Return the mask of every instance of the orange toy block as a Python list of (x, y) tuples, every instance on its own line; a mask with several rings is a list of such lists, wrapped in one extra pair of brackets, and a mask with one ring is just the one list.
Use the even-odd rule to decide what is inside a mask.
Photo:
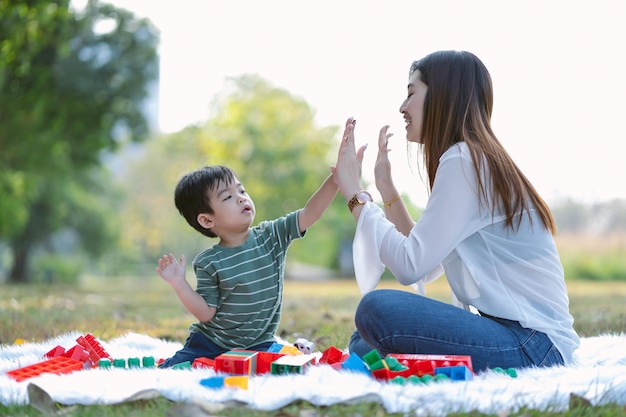
[(12, 370), (5, 374), (19, 382), (45, 373), (62, 374), (69, 373), (73, 371), (82, 370), (84, 365), (82, 361), (63, 356), (59, 356), (54, 358), (18, 369)]

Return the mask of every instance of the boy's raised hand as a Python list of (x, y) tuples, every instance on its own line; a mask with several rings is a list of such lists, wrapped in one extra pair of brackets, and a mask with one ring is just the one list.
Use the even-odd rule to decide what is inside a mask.
[(158, 260), (158, 265), (156, 269), (157, 274), (165, 281), (172, 284), (180, 280), (185, 280), (186, 268), (184, 255), (180, 255), (179, 263), (171, 253), (163, 256)]

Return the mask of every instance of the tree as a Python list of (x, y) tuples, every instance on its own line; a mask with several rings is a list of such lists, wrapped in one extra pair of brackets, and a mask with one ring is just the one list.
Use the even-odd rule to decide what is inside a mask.
[[(317, 127), (314, 121), (314, 112), (306, 102), (254, 75), (246, 75), (230, 80), (223, 94), (217, 97), (213, 105), (213, 116), (202, 126), (191, 126), (179, 132), (156, 138), (145, 145), (145, 153), (124, 176), (128, 195), (124, 231), (125, 247), (141, 250), (152, 263), (163, 253), (174, 252), (192, 256), (213, 243), (190, 228), (176, 210), (173, 201), (173, 191), (178, 180), (182, 174), (205, 165), (221, 164), (233, 168), (245, 185), (257, 208), (255, 223), (280, 216), (304, 206), (310, 196), (330, 173), (329, 166), (335, 157), (337, 126)], [(339, 248), (343, 239), (351, 240), (355, 224), (342, 198), (337, 198), (322, 219), (311, 228), (305, 239), (294, 243), (288, 259), (336, 267)]]
[[(149, 128), (140, 108), (147, 95), (148, 85), (159, 75), (156, 48), (158, 34), (149, 21), (136, 19), (130, 12), (91, 0), (83, 10), (72, 10), (68, 0), (16, 0), (0, 3), (0, 13), (3, 17), (0, 35), (0, 136), (0, 239), (8, 240), (15, 260), (8, 280), (15, 282), (28, 281), (28, 258), (33, 248), (80, 217), (86, 205), (60, 197), (85, 184), (84, 180), (100, 165), (103, 154), (114, 151), (127, 141), (139, 141), (146, 137)], [(79, 231), (90, 235), (83, 241), (93, 243), (88, 249), (102, 248), (93, 240), (103, 236), (84, 226), (75, 225)]]

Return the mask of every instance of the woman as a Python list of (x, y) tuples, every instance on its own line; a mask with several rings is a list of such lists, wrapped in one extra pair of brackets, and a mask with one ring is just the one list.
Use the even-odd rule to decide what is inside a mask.
[[(405, 119), (407, 140), (421, 145), (431, 196), (417, 224), (411, 219), (392, 180), (387, 144), (390, 136), (387, 126), (380, 130), (378, 155), (375, 167), (375, 181), (384, 203), (382, 208), (372, 203), (372, 196), (360, 189), (360, 170), (363, 148), (356, 151), (354, 143), (354, 121), (342, 140), (334, 173), (340, 189), (357, 221), (354, 248), (355, 271), (363, 296), (355, 314), (356, 330), (350, 341), (350, 351), (362, 355), (376, 348), (380, 354), (403, 353), (470, 355), (476, 372), (494, 367), (515, 368), (569, 364), (580, 341), (574, 329), (562, 267), (553, 237), (555, 222), (548, 207), (499, 142), (490, 126), (493, 98), (491, 78), (483, 63), (470, 52), (440, 51), (428, 55), (411, 65), (407, 97), (399, 109)], [(455, 297), (466, 309), (433, 300), (412, 292), (391, 290), (374, 290), (385, 265), (403, 285), (420, 285), (445, 273)]]

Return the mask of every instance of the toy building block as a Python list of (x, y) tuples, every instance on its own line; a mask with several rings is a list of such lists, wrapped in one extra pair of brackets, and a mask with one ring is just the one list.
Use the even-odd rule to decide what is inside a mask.
[(389, 354), (387, 356), (396, 358), (402, 364), (414, 370), (418, 376), (422, 376), (425, 374), (429, 374), (434, 375), (434, 369), (438, 367), (460, 366), (462, 365), (467, 366), (473, 374), (471, 356), (465, 355), (444, 355), (422, 354)]
[(283, 345), (279, 353), (282, 353), (288, 355), (297, 355), (304, 354), (295, 346), (287, 345)]
[[(78, 360), (82, 362), (85, 362), (89, 360), (89, 352), (79, 345), (75, 345), (75, 346), (65, 352), (62, 356), (73, 359)], [(91, 362), (89, 365), (91, 366)]]
[(126, 368), (126, 361), (127, 360), (118, 358), (113, 360), (113, 367), (118, 368)]
[(256, 359), (256, 368), (255, 373), (261, 375), (259, 374), (264, 374), (271, 373), (271, 363), (286, 355), (284, 353), (274, 352), (257, 352)]
[(374, 370), (382, 369), (387, 368), (383, 360), (383, 359), (380, 355), (377, 350), (374, 349), (369, 352), (363, 356), (363, 360), (366, 364), (369, 369), (373, 371)]
[(76, 339), (77, 343), (81, 346), (88, 352), (89, 356), (92, 366), (96, 366), (99, 360), (105, 358), (112, 360), (113, 359), (109, 354), (102, 346), (98, 340), (91, 334), (87, 334), (84, 336), (80, 336)]
[(234, 387), (243, 389), (247, 389), (248, 388), (248, 384), (249, 378), (247, 375), (240, 375), (236, 376), (228, 376), (224, 378), (224, 386), (229, 387)]
[(255, 374), (257, 365), (256, 364), (256, 360), (258, 352), (245, 350), (231, 350), (220, 355), (215, 358), (215, 371), (220, 372), (238, 375), (251, 375)]
[(286, 345), (281, 344), (276, 342), (275, 342), (271, 344), (267, 351), (270, 352), (277, 353), (281, 353), (289, 355), (295, 355), (302, 354), (302, 352), (300, 352), (296, 346)]
[(98, 368), (103, 369), (110, 369), (112, 366), (112, 361), (106, 358), (102, 358), (104, 359), (100, 359), (98, 363)]
[(369, 352), (363, 356), (363, 360), (367, 366), (370, 371), (384, 370), (389, 369), (389, 367), (385, 359), (383, 359), (377, 350), (374, 349)]
[(369, 375), (370, 372), (366, 364), (357, 353), (351, 353), (346, 360), (340, 363), (341, 369), (349, 371), (357, 372), (361, 372)]
[(388, 368), (392, 371), (402, 371), (408, 369), (408, 366), (406, 366), (402, 364), (395, 358), (391, 356), (387, 356), (385, 359), (385, 362)]
[(506, 370), (500, 367), (497, 367), (492, 369), (494, 372), (507, 374), (511, 377), (513, 378), (517, 378), (517, 372), (515, 368), (507, 368)]
[(215, 360), (213, 359), (208, 358), (204, 357), (198, 357), (200, 358), (196, 358), (192, 364), (192, 368), (203, 368), (214, 369), (215, 367)]
[(341, 363), (348, 359), (349, 355), (344, 353), (340, 350), (333, 346), (331, 346), (323, 352), (321, 357), (318, 362), (321, 364), (338, 365), (334, 367), (336, 368), (341, 367)]
[(84, 365), (82, 361), (62, 356), (59, 356), (51, 359), (7, 372), (6, 375), (14, 379), (18, 382), (46, 373), (60, 374), (69, 373), (73, 371), (82, 370)]
[(271, 344), (267, 351), (269, 352), (280, 353), (280, 352), (284, 345), (283, 345), (279, 343), (275, 342)]
[(239, 375), (237, 376), (218, 376), (202, 379), (200, 382), (201, 385), (207, 388), (214, 389), (219, 389), (225, 387), (234, 387), (244, 389), (248, 389), (248, 383), (249, 377), (246, 375)]
[(190, 370), (191, 368), (191, 363), (190, 361), (187, 361), (179, 363), (173, 365), (171, 368), (171, 369), (184, 370)]
[(142, 358), (142, 367), (147, 368), (151, 368), (155, 367), (155, 361), (154, 357), (150, 356), (145, 356), (143, 357)]
[(140, 368), (140, 360), (138, 357), (128, 358), (128, 367), (131, 368)]
[(212, 377), (200, 380), (200, 384), (205, 387), (209, 388), (214, 389), (222, 388), (224, 385), (224, 379), (227, 377), (221, 376), (214, 376), (216, 377)]
[(435, 376), (445, 375), (449, 378), (454, 381), (467, 381), (472, 379), (473, 375), (467, 366), (463, 365), (456, 366), (442, 367), (435, 368)]
[(306, 339), (302, 338), (298, 338), (294, 343), (294, 347), (295, 347), (301, 352), (305, 354), (312, 354), (314, 351), (315, 347), (314, 343), (309, 341)]
[(300, 355), (286, 355), (278, 359), (271, 364), (271, 374), (277, 375), (290, 374), (294, 373), (299, 374), (303, 374), (308, 366), (315, 364), (315, 355), (306, 355), (302, 354)]
[(65, 353), (65, 349), (62, 347), (58, 345), (57, 346), (45, 354), (44, 356), (50, 359), (53, 358), (64, 355)]

